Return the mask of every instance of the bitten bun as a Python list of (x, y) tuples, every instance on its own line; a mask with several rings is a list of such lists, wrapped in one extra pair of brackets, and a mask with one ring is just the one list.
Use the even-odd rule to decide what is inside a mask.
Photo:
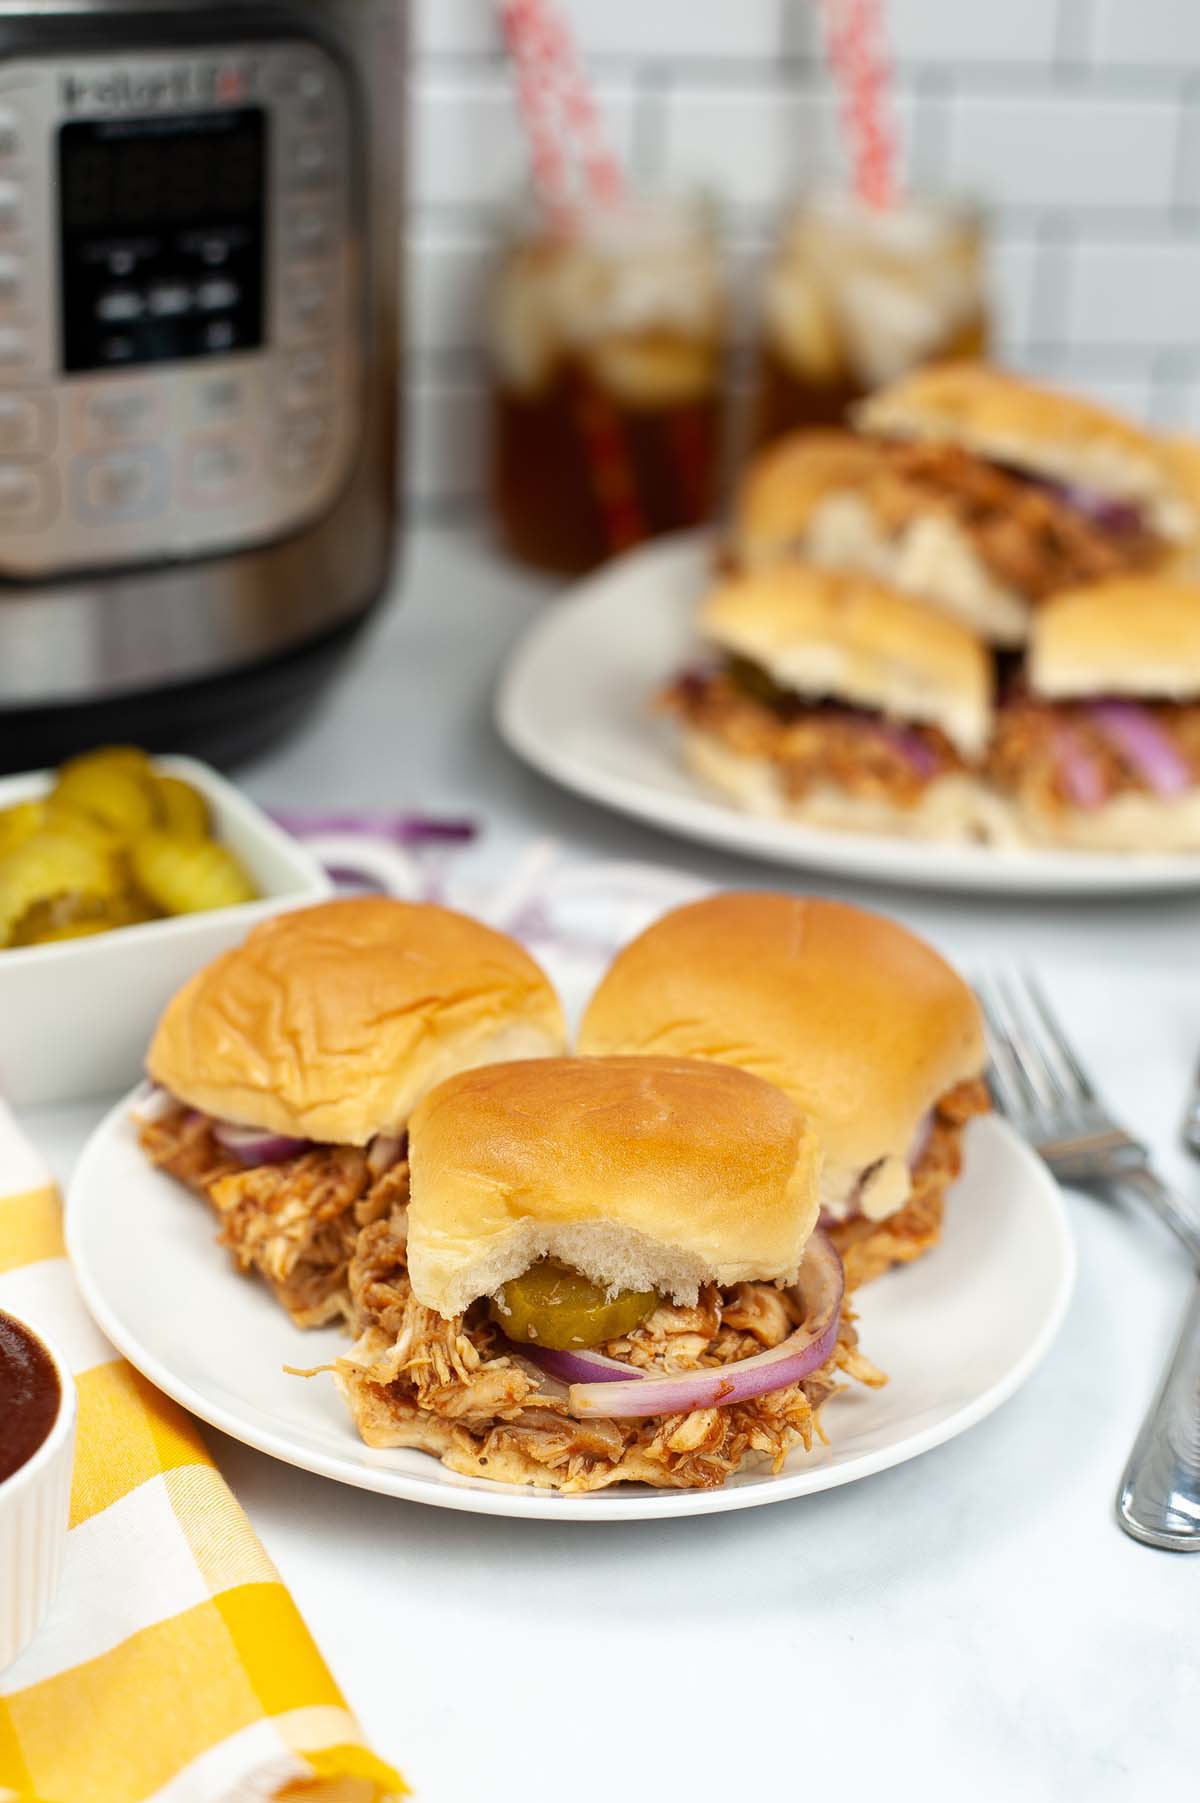
[(612, 1289), (656, 1289), (682, 1303), (695, 1302), (701, 1284), (756, 1280), (792, 1283), (818, 1211), (819, 1157), (813, 1133), (786, 1095), (745, 1072), (674, 1057), (539, 1060), (465, 1072), (440, 1085), (417, 1106), (408, 1125), (411, 1184), (407, 1249), (409, 1273), (417, 1300), (449, 1318), (547, 1256), (556, 1257)]
[(1192, 496), (1165, 444), (1129, 421), (1083, 399), (1025, 381), (1008, 372), (980, 363), (946, 363), (927, 365), (868, 398), (855, 409), (855, 423), (864, 431), (886, 437), (956, 444), (977, 455), (1067, 485), (1075, 485), (1101, 497), (1138, 506), (1160, 537), (1183, 542), (1194, 534), (1197, 522)]
[(747, 568), (788, 554), (803, 555), (803, 538), (817, 510), (831, 497), (856, 488), (876, 472), (883, 458), (879, 446), (845, 431), (800, 431), (780, 438), (752, 459), (738, 489), (735, 510), (735, 549), (738, 558)]
[(155, 1033), (147, 1060), (148, 1075), (182, 1101), (208, 1114), (278, 1134), (348, 1145), (363, 1145), (377, 1133), (401, 1130), (419, 1097), (449, 1075), (476, 1064), (562, 1052), (565, 1032), (560, 1003), (544, 973), (515, 941), (463, 915), (435, 906), (381, 898), (339, 900), (275, 916), (256, 927), (245, 941), (194, 975), (168, 1004)]
[(1029, 651), (1029, 679), (1034, 692), (1047, 699), (1111, 695), (1141, 696), (1182, 701), (1200, 697), (1200, 584), (1129, 577), (1062, 593), (1043, 605), (1035, 619)]
[(866, 578), (788, 562), (736, 576), (713, 591), (701, 607), (697, 628), (710, 643), (759, 665), (781, 687), (813, 699), (832, 698), (879, 711), (898, 720), (935, 725), (969, 758), (984, 750), (990, 727), (991, 669), (984, 647), (966, 628), (911, 599)]
[(732, 892), (707, 898), (669, 912), (620, 952), (588, 1004), (579, 1033), (579, 1050), (596, 1055), (636, 1052), (709, 1059), (750, 1071), (783, 1089), (816, 1130), (824, 1156), (822, 1202), (837, 1211), (867, 1172), (863, 1212), (879, 1217), (902, 1205), (909, 1190), (908, 1157), (926, 1113), (943, 1093), (985, 1069), (986, 1052), (980, 1013), (971, 989), (930, 946), (892, 920), (843, 903), (769, 893)]

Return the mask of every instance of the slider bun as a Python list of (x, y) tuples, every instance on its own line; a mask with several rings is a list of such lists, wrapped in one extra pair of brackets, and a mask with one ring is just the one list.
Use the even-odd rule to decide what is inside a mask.
[(1041, 847), (1103, 853), (1175, 854), (1200, 850), (1200, 789), (1193, 789), (1176, 798), (1164, 798), (1139, 792), (1125, 792), (1093, 810), (1048, 805), (1032, 793), (1021, 797), (1016, 804), (1025, 841)]
[(796, 554), (815, 511), (831, 495), (858, 487), (875, 473), (883, 460), (880, 448), (868, 439), (837, 431), (801, 431), (781, 438), (753, 458), (739, 488), (735, 510), (735, 549), (740, 560), (749, 567), (789, 553)]
[(482, 1062), (555, 1054), (565, 1046), (561, 1004), (543, 972), (516, 942), (465, 916), (440, 907), (372, 897), (336, 901), (279, 915), (258, 925), (244, 942), (195, 974), (168, 1004), (154, 1035), (146, 1066), (151, 1077), (193, 1108), (237, 1123), (321, 1142), (363, 1145), (379, 1132), (399, 1131), (422, 1093), (456, 1071)]
[(800, 433), (782, 439), (754, 460), (741, 488), (735, 520), (734, 561), (747, 569), (789, 558), (869, 576), (929, 604), (997, 645), (1017, 646), (1026, 640), (1031, 610), (1029, 599), (998, 579), (979, 555), (968, 531), (931, 499), (926, 509), (897, 528), (889, 516), (887, 500), (893, 484), (886, 449), (875, 440), (834, 432)]
[(919, 1123), (940, 1095), (985, 1069), (986, 1053), (979, 1010), (970, 988), (929, 945), (890, 919), (840, 902), (759, 892), (730, 892), (670, 911), (620, 952), (589, 1002), (579, 1033), (579, 1048), (590, 1054), (641, 1053), (712, 1059), (751, 1071), (785, 1091), (818, 1133), (825, 1161), (824, 1199), (835, 1206), (844, 1200), (864, 1170), (883, 1159), (898, 1207), (907, 1193), (907, 1156)]
[(1051, 699), (1106, 695), (1149, 696), (1161, 699), (1190, 700), (1200, 694), (1200, 583), (1128, 577), (1061, 593), (1043, 605), (1035, 619), (1029, 653), (1029, 684), (1038, 695)]
[(880, 711), (899, 720), (936, 725), (968, 757), (979, 754), (988, 740), (992, 672), (983, 647), (966, 628), (904, 595), (871, 580), (800, 563), (783, 563), (733, 577), (710, 594), (700, 610), (699, 628), (704, 637), (723, 650), (754, 661), (782, 687), (816, 700), (828, 697)]
[(419, 1302), (454, 1317), (544, 1256), (555, 1256), (611, 1289), (654, 1289), (690, 1304), (705, 1282), (794, 1281), (805, 1242), (817, 1221), (819, 1158), (813, 1133), (784, 1094), (747, 1073), (672, 1057), (538, 1060), (464, 1072), (439, 1086), (418, 1105), (410, 1121), (411, 1192), (407, 1250), (410, 1278)]
[(1017, 844), (1009, 804), (975, 776), (955, 771), (925, 784), (918, 799), (906, 807), (882, 797), (856, 793), (831, 783), (811, 786), (798, 795), (790, 795), (776, 764), (769, 758), (739, 753), (716, 734), (692, 727), (683, 732), (683, 752), (688, 765), (699, 778), (747, 812), (767, 818), (792, 820), (825, 831), (842, 831), (963, 844)]
[(1164, 538), (1186, 541), (1196, 529), (1196, 513), (1189, 487), (1164, 443), (1127, 420), (1081, 398), (1037, 385), (980, 362), (927, 365), (870, 397), (855, 410), (855, 423), (865, 430), (886, 437), (955, 443), (979, 456), (1142, 508), (1154, 529)]

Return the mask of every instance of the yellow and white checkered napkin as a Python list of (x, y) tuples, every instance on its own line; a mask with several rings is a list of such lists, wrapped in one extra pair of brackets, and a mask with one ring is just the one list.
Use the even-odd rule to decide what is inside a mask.
[(265, 1803), (269, 1798), (312, 1803), (384, 1803), (407, 1792), (401, 1777), (371, 1753), (288, 1593), (200, 1440), (193, 1421), (120, 1359), (87, 1317), (63, 1251), (60, 1200), (45, 1168), (0, 1102), (0, 1304), (53, 1339), (75, 1375), (79, 1396), (78, 1440), (65, 1574), (48, 1623), (16, 1664), (0, 1676), (0, 1803)]

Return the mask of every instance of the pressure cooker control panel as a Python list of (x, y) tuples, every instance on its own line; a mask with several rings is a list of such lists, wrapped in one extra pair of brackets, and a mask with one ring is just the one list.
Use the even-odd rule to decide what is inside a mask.
[(318, 44), (298, 39), (201, 50), (0, 62), (0, 576), (29, 578), (236, 550), (284, 537), (328, 508), (346, 478), (361, 428), (362, 240), (351, 138), (353, 99), (343, 67)]

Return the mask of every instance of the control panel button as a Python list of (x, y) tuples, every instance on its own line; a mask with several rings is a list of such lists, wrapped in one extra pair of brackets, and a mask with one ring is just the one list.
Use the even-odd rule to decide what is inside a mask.
[(30, 347), (28, 336), (24, 330), (15, 326), (0, 325), (0, 368), (11, 369), (20, 367), (29, 361)]
[(14, 160), (21, 154), (22, 146), (20, 125), (16, 112), (9, 106), (0, 104), (0, 160)]
[(95, 307), (96, 317), (106, 323), (123, 322), (139, 319), (143, 315), (145, 304), (143, 297), (136, 290), (111, 290), (99, 296)]
[(202, 425), (231, 423), (242, 418), (249, 407), (249, 390), (247, 378), (241, 371), (223, 370), (207, 375), (188, 377), (191, 396), (191, 415), (195, 422)]
[(318, 202), (300, 202), (293, 206), (286, 215), (285, 242), (289, 254), (298, 257), (319, 256), (331, 248), (333, 241), (333, 227), (330, 212)]
[(0, 236), (11, 236), (21, 228), (21, 190), (16, 182), (8, 180), (0, 180)]
[(243, 495), (252, 473), (252, 464), (249, 450), (243, 441), (232, 436), (194, 440), (187, 450), (186, 492), (190, 498), (202, 504), (226, 503), (234, 494)]
[(149, 518), (161, 509), (166, 495), (165, 463), (161, 453), (156, 448), (85, 456), (75, 459), (73, 484), (75, 508), (89, 524), (108, 525)]
[(151, 315), (158, 318), (172, 318), (188, 313), (192, 304), (192, 290), (186, 283), (157, 283), (149, 289), (147, 298)]
[(153, 439), (160, 435), (162, 423), (161, 391), (154, 383), (124, 380), (104, 382), (81, 390), (76, 399), (76, 419), (79, 437), (87, 448), (101, 449), (137, 440)]
[(0, 308), (11, 308), (19, 306), (24, 299), (25, 289), (24, 271), (21, 259), (12, 253), (0, 252)]
[(0, 454), (27, 455), (48, 449), (53, 438), (53, 412), (51, 398), (47, 395), (35, 396), (0, 392)]
[(212, 277), (201, 282), (196, 291), (196, 302), (200, 309), (205, 311), (224, 310), (235, 307), (241, 298), (241, 291), (236, 282), (224, 277)]
[(295, 354), (286, 364), (281, 393), (282, 406), (286, 412), (304, 411), (325, 400), (328, 396), (331, 380), (331, 360), (327, 353), (317, 348)]
[(319, 336), (326, 332), (330, 323), (332, 304), (332, 281), (322, 273), (295, 273), (286, 294), (287, 336), (292, 339)]
[(280, 478), (288, 484), (302, 485), (312, 480), (324, 466), (329, 440), (329, 418), (323, 411), (314, 410), (294, 415), (280, 432), (275, 449), (275, 467)]
[(333, 160), (331, 147), (327, 140), (317, 136), (299, 139), (291, 148), (286, 160), (288, 178), (294, 187), (308, 191), (316, 191), (328, 185), (333, 173)]
[(0, 462), (0, 529), (27, 530), (48, 524), (56, 511), (53, 472), (45, 467)]

